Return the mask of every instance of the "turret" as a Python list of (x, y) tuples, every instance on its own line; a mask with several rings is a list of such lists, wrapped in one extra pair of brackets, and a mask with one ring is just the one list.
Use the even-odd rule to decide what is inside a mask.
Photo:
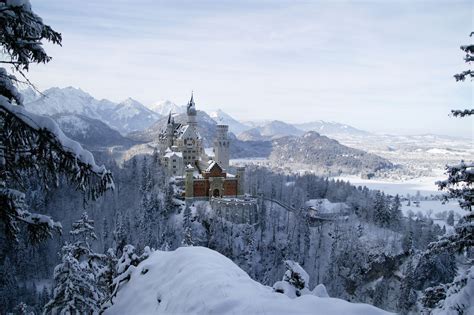
[(229, 165), (229, 148), (228, 129), (228, 125), (216, 125), (217, 130), (216, 137), (214, 141), (214, 147), (215, 161), (224, 169), (228, 169)]
[(197, 124), (197, 120), (196, 119), (197, 113), (195, 103), (193, 98), (193, 94), (192, 92), (191, 98), (187, 105), (187, 109), (188, 123), (190, 125), (195, 125)]
[(237, 172), (236, 176), (238, 181), (237, 191), (237, 195), (239, 196), (243, 196), (245, 193), (245, 167), (237, 167)]
[(169, 148), (173, 146), (174, 134), (174, 119), (172, 116), (171, 110), (168, 117), (167, 127), (166, 128), (166, 133), (167, 147)]
[(188, 164), (185, 169), (185, 197), (186, 199), (195, 197), (194, 196), (194, 182), (193, 178), (194, 168), (189, 164)]

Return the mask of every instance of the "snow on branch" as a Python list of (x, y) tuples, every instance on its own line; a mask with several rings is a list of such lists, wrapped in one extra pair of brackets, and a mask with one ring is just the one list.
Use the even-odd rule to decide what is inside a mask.
[(16, 70), (28, 70), (30, 62), (45, 63), (50, 61), (51, 57), (46, 54), (41, 41), (45, 40), (60, 45), (62, 40), (61, 34), (55, 31), (49, 26), (44, 24), (41, 18), (32, 11), (29, 0), (7, 0), (0, 2), (0, 23), (2, 26), (0, 30), (0, 41), (3, 47), (4, 56), (11, 58), (6, 61), (12, 64)]
[(444, 190), (448, 193), (444, 196), (445, 200), (454, 198), (458, 199), (461, 207), (466, 210), (470, 211), (474, 202), (474, 162), (467, 162), (461, 161), (459, 164), (455, 165), (446, 166), (446, 173), (449, 177), (445, 180), (436, 182), (440, 190)]
[[(23, 162), (30, 161), (26, 166), (36, 167), (42, 157), (52, 159), (54, 163), (48, 166), (51, 172), (64, 171), (69, 174), (72, 181), (78, 184), (78, 188), (85, 191), (89, 188), (93, 190), (92, 198), (95, 198), (107, 190), (114, 187), (114, 185), (111, 173), (103, 166), (98, 166), (95, 162), (93, 155), (82, 147), (79, 143), (66, 137), (59, 127), (51, 118), (31, 113), (21, 106), (12, 105), (7, 98), (0, 96), (0, 117), (4, 118), (4, 128), (8, 129), (9, 135), (8, 140), (11, 143), (2, 143), (3, 154), (2, 158), (8, 163), (10, 153), (17, 163), (23, 156)], [(96, 176), (99, 180), (94, 187), (87, 187), (92, 183), (91, 176)], [(37, 141), (25, 141), (26, 137)]]
[(52, 231), (60, 232), (62, 228), (61, 224), (52, 220), (49, 216), (39, 214), (31, 213), (28, 210), (27, 204), (25, 202), (25, 194), (17, 190), (5, 188), (0, 188), (0, 203), (2, 211), (2, 219), (6, 227), (7, 236), (11, 238), (15, 239), (20, 230), (19, 229), (18, 223), (21, 222), (26, 224), (28, 233), (30, 238), (33, 242), (37, 242), (48, 237), (52, 236)]
[(455, 75), (454, 76), (454, 77), (456, 81), (465, 81), (466, 77), (470, 77), (473, 78), (474, 76), (474, 72), (471, 70), (467, 70)]
[(452, 110), (451, 112), (454, 117), (462, 117), (474, 115), (474, 109), (466, 109), (464, 110)]

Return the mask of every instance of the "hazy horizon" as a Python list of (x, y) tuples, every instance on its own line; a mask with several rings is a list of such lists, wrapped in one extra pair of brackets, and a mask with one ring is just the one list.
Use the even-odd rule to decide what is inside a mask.
[(472, 4), (468, 1), (399, 2), (379, 4), (371, 2), (303, 2), (275, 1), (225, 3), (208, 1), (198, 2), (160, 2), (141, 0), (131, 4), (124, 1), (104, 1), (84, 5), (83, 1), (44, 0), (33, 4), (33, 9), (49, 24), (63, 34), (63, 47), (46, 47), (53, 59), (47, 66), (39, 65), (31, 67), (29, 77), (41, 89), (56, 86), (76, 86), (98, 98), (106, 98), (116, 102), (131, 96), (147, 106), (161, 99), (168, 99), (178, 104), (186, 104), (193, 89), (198, 107), (206, 111), (219, 108), (238, 120), (282, 120), (293, 124), (319, 120), (340, 122), (371, 132), (405, 134), (438, 134), (473, 138), (472, 118), (460, 119), (448, 117), (451, 108), (468, 108), (472, 103), (472, 82), (456, 83), (452, 75), (466, 69), (459, 46), (470, 42), (469, 34), (472, 28)]

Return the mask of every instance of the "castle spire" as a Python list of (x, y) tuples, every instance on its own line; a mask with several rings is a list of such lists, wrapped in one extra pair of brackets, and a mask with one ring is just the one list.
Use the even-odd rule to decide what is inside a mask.
[(168, 123), (167, 121), (168, 125), (171, 124), (172, 118), (172, 111), (170, 110), (168, 118)]
[(192, 93), (190, 101), (188, 103), (187, 108), (187, 112), (188, 116), (196, 116), (196, 111), (195, 104), (193, 96), (193, 90)]

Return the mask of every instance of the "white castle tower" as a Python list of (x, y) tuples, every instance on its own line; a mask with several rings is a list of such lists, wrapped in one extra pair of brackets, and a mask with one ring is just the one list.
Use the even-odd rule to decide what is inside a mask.
[(202, 145), (202, 140), (198, 132), (197, 127), (197, 112), (193, 97), (193, 93), (191, 98), (187, 105), (187, 125), (183, 127), (179, 136), (178, 145), (183, 155), (184, 165), (190, 164), (194, 166), (201, 158), (203, 152)]
[(188, 125), (195, 127), (197, 125), (197, 121), (196, 119), (197, 113), (194, 100), (193, 98), (193, 94), (192, 92), (191, 98), (187, 105), (187, 111), (188, 121)]
[(229, 150), (228, 127), (227, 125), (216, 125), (217, 129), (216, 138), (214, 141), (214, 147), (215, 161), (224, 169), (228, 169), (229, 165), (229, 154), (230, 156)]

